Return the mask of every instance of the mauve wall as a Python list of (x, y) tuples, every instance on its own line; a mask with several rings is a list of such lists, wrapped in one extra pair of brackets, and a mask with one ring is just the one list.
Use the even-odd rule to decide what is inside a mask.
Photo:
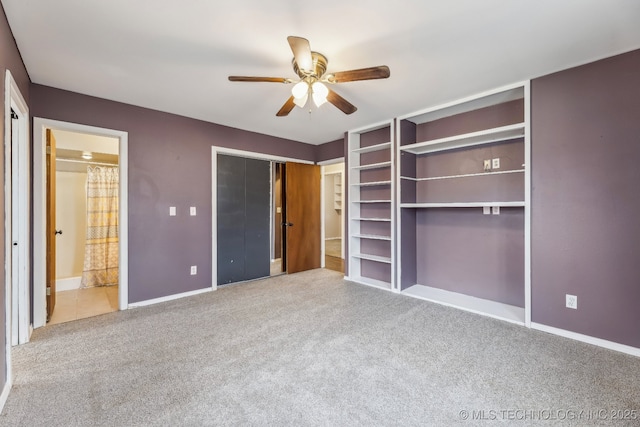
[(315, 149), (316, 153), (315, 158), (316, 163), (345, 157), (345, 141), (343, 137), (341, 139), (330, 142), (316, 146)]
[[(211, 287), (211, 145), (315, 161), (315, 146), (236, 129), (175, 115), (38, 85), (31, 85), (32, 116), (120, 130), (128, 132), (129, 176), (129, 302), (132, 303)], [(198, 265), (198, 275), (189, 275), (190, 265)], [(190, 205), (197, 207), (197, 216), (192, 217), (188, 215)], [(169, 217), (169, 206), (177, 206), (177, 216)]]
[[(18, 85), (21, 93), (28, 105), (30, 98), (29, 88), (30, 80), (21, 58), (14, 39), (7, 21), (4, 9), (0, 6), (2, 13), (0, 17), (0, 70), (3, 72), (0, 80), (0, 91), (3, 95), (3, 102), (0, 103), (0, 134), (4, 140), (5, 133), (4, 124), (5, 111), (4, 106), (5, 82), (6, 70), (10, 70), (11, 74)], [(5, 356), (4, 344), (7, 338), (6, 335), (5, 291), (6, 287), (4, 270), (3, 268), (0, 280), (0, 343), (2, 343), (0, 354), (0, 393), (7, 381), (7, 363)], [(4, 148), (2, 150), (0, 165), (0, 175), (2, 182), (0, 186), (0, 222), (3, 226), (0, 227), (0, 240), (4, 243), (0, 245), (0, 259), (4, 260), (3, 265), (6, 265), (4, 240), (5, 241), (4, 227), (5, 219), (4, 215), (5, 211), (4, 179), (5, 175), (4, 166)]]
[[(547, 325), (640, 348), (640, 262), (640, 189), (640, 50), (532, 80), (532, 321)], [(578, 310), (565, 308), (565, 294), (577, 295)]]

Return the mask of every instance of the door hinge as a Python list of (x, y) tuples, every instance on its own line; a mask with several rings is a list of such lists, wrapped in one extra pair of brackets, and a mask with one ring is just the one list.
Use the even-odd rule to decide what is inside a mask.
[(51, 287), (46, 287), (46, 296), (50, 296), (51, 294)]
[(11, 110), (11, 118), (15, 120), (15, 119), (19, 119), (19, 116), (14, 112), (16, 111)]
[(47, 146), (46, 149), (46, 154), (51, 154), (51, 146)]

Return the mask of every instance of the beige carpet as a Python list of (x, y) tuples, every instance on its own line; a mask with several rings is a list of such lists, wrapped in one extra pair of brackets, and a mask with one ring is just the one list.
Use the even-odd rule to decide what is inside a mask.
[[(325, 270), (316, 270), (223, 287), (217, 291), (150, 306), (42, 328), (34, 331), (31, 343), (13, 349), (15, 383), (0, 419), (1, 426), (214, 426), (222, 425), (361, 426), (538, 425), (592, 425), (600, 422), (586, 418), (587, 411), (637, 411), (640, 407), (640, 359), (477, 315), (341, 280), (341, 274)], [(515, 412), (548, 419), (508, 420)], [(567, 410), (576, 416), (580, 410), (585, 418), (567, 420)], [(638, 421), (628, 419), (612, 425), (638, 425)], [(480, 417), (497, 417), (494, 423)]]

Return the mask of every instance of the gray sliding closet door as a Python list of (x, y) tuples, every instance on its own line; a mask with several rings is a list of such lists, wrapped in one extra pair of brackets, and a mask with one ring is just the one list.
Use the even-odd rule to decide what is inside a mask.
[(270, 276), (270, 163), (266, 161), (223, 155), (217, 155), (217, 283), (219, 285)]

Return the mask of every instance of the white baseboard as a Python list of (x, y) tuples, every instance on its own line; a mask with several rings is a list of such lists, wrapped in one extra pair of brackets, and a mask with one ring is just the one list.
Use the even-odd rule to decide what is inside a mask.
[(601, 347), (635, 356), (640, 358), (640, 348), (633, 347), (618, 343), (590, 336), (553, 327), (533, 322), (531, 322), (531, 328), (556, 335)]
[(11, 378), (7, 378), (7, 379), (1, 394), (0, 395), (0, 414), (3, 410), (5, 404), (7, 400), (12, 386), (12, 382)]
[(169, 301), (182, 298), (196, 295), (208, 292), (210, 292), (214, 289), (210, 287), (206, 288), (168, 296), (158, 298), (139, 302), (128, 304), (128, 308), (134, 308), (146, 306)]
[(56, 279), (56, 292), (78, 289), (81, 287), (81, 283), (82, 277), (78, 276), (79, 277), (72, 277), (61, 279)]

